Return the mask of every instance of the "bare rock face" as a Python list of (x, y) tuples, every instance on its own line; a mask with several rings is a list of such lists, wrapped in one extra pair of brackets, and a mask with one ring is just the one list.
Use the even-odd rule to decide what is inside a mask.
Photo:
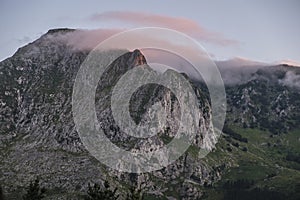
[[(198, 156), (198, 151), (200, 147), (213, 148), (210, 143), (205, 143), (203, 139), (206, 134), (213, 134), (211, 124), (211, 112), (209, 102), (203, 95), (200, 88), (192, 84), (198, 98), (199, 110), (199, 129), (191, 147), (176, 162), (161, 170), (149, 173), (137, 174), (122, 173), (108, 168), (91, 156), (82, 143), (76, 130), (72, 114), (72, 90), (77, 71), (90, 51), (76, 50), (64, 40), (72, 30), (65, 29), (61, 30), (51, 30), (39, 39), (28, 45), (19, 49), (14, 56), (5, 60), (0, 63), (0, 182), (9, 197), (19, 198), (23, 191), (24, 185), (39, 175), (42, 184), (52, 192), (48, 199), (75, 199), (87, 186), (91, 182), (101, 182), (106, 179), (119, 188), (119, 193), (126, 193), (129, 185), (140, 188), (146, 193), (170, 198), (195, 199), (202, 196), (200, 186), (219, 178), (218, 172), (202, 161)], [(95, 102), (98, 120), (102, 122), (102, 128), (109, 139), (121, 148), (129, 150), (144, 148), (145, 151), (160, 148), (169, 142), (175, 135), (179, 125), (180, 107), (175, 95), (167, 88), (154, 84), (148, 84), (140, 88), (135, 92), (130, 101), (130, 110), (132, 119), (137, 123), (146, 123), (150, 120), (146, 113), (153, 104), (160, 104), (167, 116), (165, 124), (157, 135), (146, 139), (139, 139), (128, 135), (120, 129), (114, 121), (110, 107), (110, 101), (112, 89), (121, 77), (129, 70), (143, 64), (147, 64), (145, 58), (138, 49), (133, 52), (129, 52), (118, 58), (108, 69), (100, 79), (97, 90)]]

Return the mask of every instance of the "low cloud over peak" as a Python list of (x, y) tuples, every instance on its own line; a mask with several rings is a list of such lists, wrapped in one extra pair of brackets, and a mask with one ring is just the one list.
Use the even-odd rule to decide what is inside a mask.
[(215, 61), (217, 65), (223, 68), (231, 68), (248, 67), (265, 66), (271, 65), (270, 64), (253, 60), (243, 57), (235, 57), (230, 59), (224, 60), (219, 60)]
[(295, 60), (285, 59), (287, 60), (283, 60), (276, 63), (277, 64), (284, 64), (292, 66), (300, 67), (300, 62), (294, 61)]
[(239, 44), (239, 42), (235, 40), (227, 38), (221, 34), (216, 32), (210, 31), (201, 26), (196, 22), (190, 19), (185, 18), (181, 17), (174, 17), (162, 15), (146, 13), (136, 12), (114, 11), (109, 11), (111, 12), (106, 12), (94, 14), (88, 19), (95, 21), (106, 20), (112, 20), (127, 23), (132, 25), (145, 26), (155, 26), (173, 29), (184, 33), (196, 39), (222, 46), (235, 45)]

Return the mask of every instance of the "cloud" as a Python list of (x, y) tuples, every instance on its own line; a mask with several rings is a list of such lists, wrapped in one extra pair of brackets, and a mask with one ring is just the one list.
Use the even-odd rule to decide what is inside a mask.
[(286, 86), (300, 88), (300, 75), (295, 73), (296, 72), (291, 71), (287, 71), (289, 72), (286, 72), (285, 77), (281, 80), (279, 80), (280, 83)]
[(253, 78), (253, 73), (254, 73), (259, 69), (269, 66), (269, 64), (260, 62), (241, 57), (235, 57), (235, 58), (227, 60), (221, 61), (215, 61), (215, 62), (219, 69), (223, 80), (226, 85), (230, 85), (243, 84), (247, 82)]
[(300, 67), (300, 62), (298, 62), (294, 60), (286, 59), (287, 60), (283, 60), (275, 63), (278, 64), (286, 64), (292, 66)]
[[(194, 79), (203, 80), (203, 77), (197, 72), (189, 61), (193, 61), (196, 66), (201, 67), (201, 73), (208, 74), (212, 73), (210, 68), (214, 64), (205, 50), (197, 49), (195, 52), (195, 47), (189, 43), (186, 44), (184, 40), (179, 42), (180, 38), (179, 36), (171, 39), (170, 35), (158, 34), (160, 32), (151, 31), (144, 32), (142, 31), (129, 34), (122, 34), (118, 37), (114, 37), (110, 42), (105, 44), (106, 48), (125, 49), (132, 51), (137, 48), (140, 49), (145, 56), (148, 63), (159, 63), (167, 66), (180, 72), (184, 72)], [(97, 29), (95, 30), (76, 30), (68, 32), (56, 33), (53, 35), (49, 35), (49, 39), (62, 41), (71, 46), (76, 50), (92, 50), (103, 41), (111, 36), (124, 31), (121, 29)], [(239, 58), (223, 61), (217, 61), (215, 62), (220, 72), (225, 84), (230, 85), (241, 84), (247, 82), (252, 78), (252, 74), (262, 67), (269, 66), (269, 64), (258, 62), (244, 58)]]
[(234, 45), (239, 43), (238, 41), (226, 38), (222, 34), (215, 32), (209, 31), (202, 27), (196, 22), (190, 19), (185, 18), (181, 17), (173, 17), (162, 15), (137, 12), (112, 11), (110, 12), (105, 12), (98, 14), (92, 15), (89, 19), (94, 21), (111, 20), (122, 22), (135, 25), (142, 26), (156, 26), (173, 29), (184, 33), (196, 39), (204, 41), (223, 46)]
[[(148, 63), (157, 62), (167, 65), (181, 72), (184, 72), (196, 79), (200, 78), (198, 74), (187, 61), (191, 61), (194, 65), (201, 66), (201, 73), (210, 74), (212, 70), (210, 66), (214, 65), (213, 61), (211, 61), (208, 54), (199, 46), (195, 43), (191, 42), (188, 38), (177, 35), (168, 35), (166, 30), (154, 29), (149, 29), (147, 32), (141, 29), (133, 32), (125, 32), (118, 37), (114, 37), (106, 43), (102, 43), (101, 48), (114, 49), (125, 49), (132, 51), (135, 49), (140, 49), (145, 54)], [(58, 42), (63, 42), (65, 43), (76, 51), (86, 50), (90, 51), (103, 41), (111, 36), (123, 31), (122, 29), (99, 29), (95, 30), (83, 30), (63, 31), (55, 30), (45, 36), (51, 41)], [(213, 76), (211, 74), (206, 81), (212, 81)], [(162, 30), (165, 34), (160, 34)], [(173, 53), (179, 54), (177, 56)], [(169, 53), (165, 51), (170, 51)]]
[(64, 34), (60, 35), (59, 38), (64, 40), (67, 44), (72, 46), (76, 49), (81, 50), (90, 50), (94, 48), (100, 43), (111, 36), (118, 33), (124, 31), (121, 29), (97, 29), (95, 30), (78, 30)]

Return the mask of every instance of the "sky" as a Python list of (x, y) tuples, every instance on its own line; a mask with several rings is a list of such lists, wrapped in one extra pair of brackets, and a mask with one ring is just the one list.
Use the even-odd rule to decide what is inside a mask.
[(50, 1), (30, 0), (23, 1), (11, 0), (0, 0), (0, 23), (1, 31), (0, 44), (1, 48), (0, 55), (0, 60), (10, 57), (20, 47), (38, 38), (50, 29), (57, 28), (102, 29), (127, 29), (153, 26), (173, 29), (185, 33), (198, 41), (215, 60), (224, 60), (238, 57), (262, 62), (273, 63), (282, 61), (300, 63), (300, 1), (296, 0), (229, 0), (225, 1), (209, 0), (202, 1), (196, 0), (185, 1), (163, 0), (140, 1), (134, 0), (119, 1), (87, 0), (54, 0)]

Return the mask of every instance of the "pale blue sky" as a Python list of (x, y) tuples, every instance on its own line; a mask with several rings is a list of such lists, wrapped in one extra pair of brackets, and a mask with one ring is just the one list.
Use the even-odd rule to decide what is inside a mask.
[(205, 1), (190, 1), (158, 0), (144, 1), (138, 0), (114, 1), (92, 0), (88, 1), (70, 0), (63, 1), (59, 0), (46, 1), (36, 0), (16, 1), (18, 0), (0, 0), (0, 11), (1, 15), (0, 22), (1, 31), (0, 44), (1, 48), (0, 55), (0, 60), (10, 56), (20, 47), (37, 38), (51, 28), (57, 28), (62, 27), (92, 29), (103, 28), (121, 28), (142, 27), (143, 24), (134, 24), (110, 20), (99, 20), (95, 21), (88, 19), (93, 15), (112, 11), (135, 12), (178, 18), (185, 18), (195, 22), (201, 27), (210, 32), (216, 33), (220, 33), (224, 38), (237, 41), (239, 44), (224, 46), (205, 41), (198, 40), (207, 51), (215, 56), (215, 59), (226, 59), (236, 57), (243, 57), (255, 60), (267, 62), (273, 62), (288, 59), (294, 60), (300, 63), (300, 1), (294, 0), (254, 0), (250, 1), (246, 0), (226, 1), (209, 0)]

